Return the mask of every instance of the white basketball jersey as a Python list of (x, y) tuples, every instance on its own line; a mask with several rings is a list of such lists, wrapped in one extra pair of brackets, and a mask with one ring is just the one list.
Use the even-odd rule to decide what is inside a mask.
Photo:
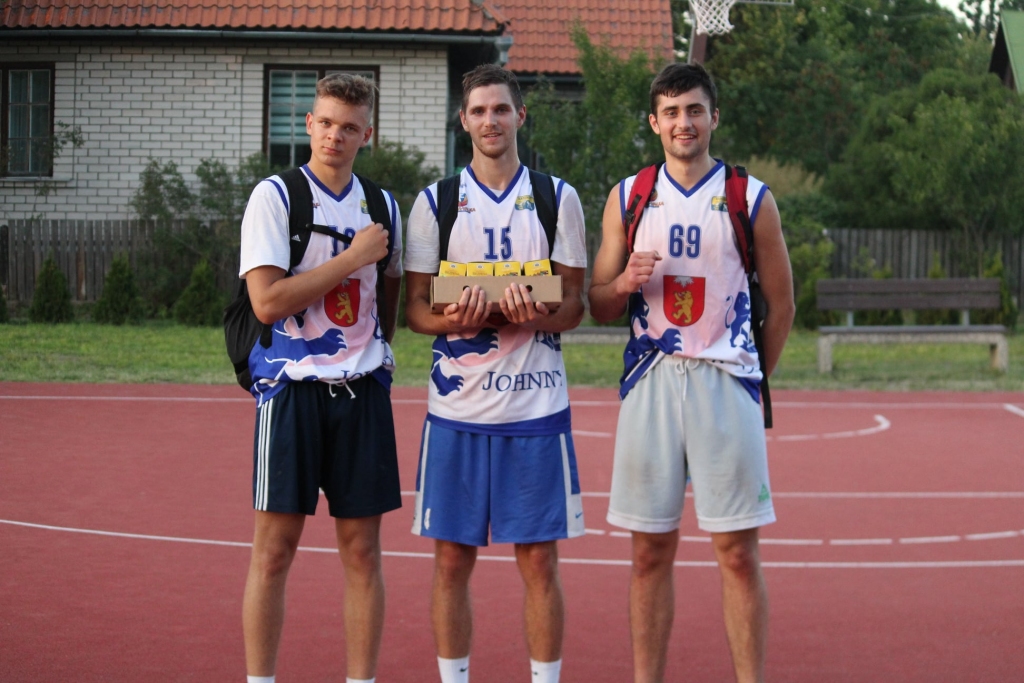
[[(430, 420), (458, 430), (497, 435), (536, 435), (564, 432), (571, 428), (565, 371), (558, 334), (529, 330), (513, 324), (438, 336), (433, 346), (433, 364), (429, 385), (428, 411)], [(461, 174), (457, 217), (451, 233), (448, 254), (439, 258), (462, 263), (485, 261), (528, 261), (549, 258), (548, 240), (537, 215), (529, 173), (522, 165), (517, 176), (505, 191), (498, 194), (479, 183), (469, 166)], [(433, 185), (420, 196), (431, 204), (427, 221), (410, 221), (410, 242), (434, 231), (432, 257), (408, 258), (406, 268), (419, 272), (437, 258), (437, 185)], [(562, 221), (565, 211), (560, 210), (556, 252), (564, 251), (559, 239), (572, 244), (571, 253), (584, 254), (583, 220)], [(555, 178), (556, 194), (563, 202), (579, 200), (573, 190)], [(566, 263), (572, 267), (585, 267), (585, 261)], [(414, 208), (412, 216), (422, 216), (426, 213)], [(582, 217), (581, 209), (573, 214)]]
[[(250, 355), (249, 366), (254, 382), (253, 393), (261, 402), (273, 396), (289, 381), (321, 381), (341, 383), (373, 374), (389, 387), (394, 365), (394, 356), (382, 333), (377, 311), (376, 264), (367, 264), (356, 270), (322, 299), (301, 312), (278, 321), (273, 325), (272, 344), (268, 349), (257, 343)], [(288, 217), (289, 199), (285, 184), (277, 175), (258, 184), (247, 206), (242, 225), (242, 248), (241, 275), (260, 265), (274, 265), (287, 271), (290, 258)], [(371, 223), (362, 186), (354, 175), (349, 185), (337, 196), (303, 166), (312, 193), (314, 222), (351, 236)], [(302, 259), (291, 272), (298, 274), (313, 269), (348, 248), (347, 244), (328, 236), (313, 232)], [(396, 245), (386, 273), (394, 278), (401, 275), (401, 224), (394, 198), (387, 193)]]
[[(662, 353), (706, 360), (755, 387), (762, 377), (751, 328), (749, 288), (726, 205), (724, 164), (719, 160), (708, 174), (690, 189), (683, 188), (668, 173), (664, 164), (659, 171), (655, 187), (637, 230), (634, 251), (657, 251), (663, 259), (656, 262), (650, 281), (630, 299), (631, 338), (625, 352), (626, 367), (621, 394), (625, 394)], [(767, 186), (750, 176), (747, 191), (748, 212), (753, 225)], [(624, 213), (634, 180), (635, 176), (620, 182), (620, 196)]]

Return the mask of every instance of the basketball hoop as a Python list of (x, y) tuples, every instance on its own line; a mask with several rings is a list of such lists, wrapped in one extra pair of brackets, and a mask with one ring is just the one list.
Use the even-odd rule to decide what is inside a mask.
[(733, 5), (739, 3), (770, 5), (793, 5), (795, 0), (689, 0), (689, 8), (693, 21), (690, 43), (689, 58), (690, 63), (703, 63), (705, 45), (707, 36), (720, 35), (726, 34), (734, 28), (728, 18), (729, 12)]

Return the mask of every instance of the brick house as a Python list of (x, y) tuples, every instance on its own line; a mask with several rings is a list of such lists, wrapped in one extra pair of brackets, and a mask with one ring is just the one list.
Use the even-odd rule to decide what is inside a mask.
[[(173, 0), (158, 4), (143, 0), (9, 0), (0, 10), (0, 144), (9, 153), (0, 175), (0, 223), (43, 213), (47, 219), (109, 220), (131, 218), (129, 202), (148, 159), (173, 160), (189, 182), (201, 158), (214, 158), (233, 168), (245, 157), (261, 151), (283, 166), (304, 162), (309, 152), (303, 123), (317, 77), (329, 71), (354, 71), (374, 78), (382, 92), (376, 114), (376, 139), (396, 140), (425, 152), (428, 163), (443, 169), (452, 167), (452, 89), (456, 75), (480, 63), (503, 60), (509, 44), (504, 15), (484, 0), (390, 0), (384, 3), (354, 2), (348, 6), (308, 5), (290, 0), (253, 0), (244, 5), (226, 1)], [(41, 148), (60, 124), (80, 127), (85, 143), (78, 149), (65, 148), (50, 169)], [(43, 201), (37, 196), (36, 187), (48, 180), (56, 190)]]

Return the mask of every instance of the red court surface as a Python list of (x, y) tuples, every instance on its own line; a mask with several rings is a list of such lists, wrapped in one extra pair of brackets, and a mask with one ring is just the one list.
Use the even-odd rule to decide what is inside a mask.
[[(251, 481), (253, 402), (235, 387), (0, 384), (0, 680), (4, 683), (64, 681), (244, 681), (240, 611), (252, 530)], [(772, 601), (768, 680), (801, 683), (828, 681), (1024, 681), (1024, 395), (778, 392), (769, 449), (778, 523), (763, 529), (763, 560)], [(626, 607), (630, 539), (605, 523), (618, 400), (611, 390), (573, 390), (574, 424), (588, 535), (560, 544), (568, 614), (563, 681), (629, 682), (631, 669)], [(288, 614), (278, 670), (278, 681), (344, 681), (341, 570), (325, 508), (308, 524), (289, 584)], [(413, 498), (406, 494), (404, 508), (385, 517), (384, 540), (388, 605), (378, 682), (437, 681), (428, 614), (432, 543), (409, 534)], [(728, 681), (732, 678), (720, 609), (719, 582), (709, 542), (686, 510), (676, 572), (676, 617), (667, 680)], [(521, 619), (522, 589), (507, 546), (482, 549), (472, 585), (476, 613), (472, 682), (526, 681), (529, 677)], [(398, 388), (394, 393), (404, 491), (413, 491), (419, 435), (426, 407), (425, 390)]]

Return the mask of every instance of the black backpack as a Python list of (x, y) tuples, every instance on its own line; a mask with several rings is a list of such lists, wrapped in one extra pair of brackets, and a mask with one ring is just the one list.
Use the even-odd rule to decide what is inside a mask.
[[(442, 260), (447, 260), (451, 231), (458, 214), (458, 195), (461, 173), (439, 180), (437, 189), (438, 197), (439, 254)], [(530, 178), (538, 217), (545, 231), (549, 248), (549, 258), (552, 253), (557, 227), (557, 213), (554, 183), (550, 175), (529, 169)]]
[[(248, 365), (249, 356), (257, 340), (266, 349), (272, 344), (272, 326), (261, 323), (253, 311), (245, 279), (240, 279), (235, 297), (225, 310), (223, 318), (226, 346), (239, 386), (250, 392), (253, 382)], [(350, 237), (326, 226), (313, 224), (313, 198), (304, 172), (298, 167), (279, 174), (289, 192), (289, 234), (290, 254), (289, 273), (302, 260), (313, 232), (326, 235), (348, 244), (352, 241)], [(384, 292), (384, 272), (394, 248), (394, 233), (386, 197), (377, 185), (360, 175), (356, 175), (363, 188), (369, 214), (372, 221), (383, 225), (388, 232), (388, 253), (377, 265), (377, 308), (382, 331), (386, 338), (390, 332)]]

